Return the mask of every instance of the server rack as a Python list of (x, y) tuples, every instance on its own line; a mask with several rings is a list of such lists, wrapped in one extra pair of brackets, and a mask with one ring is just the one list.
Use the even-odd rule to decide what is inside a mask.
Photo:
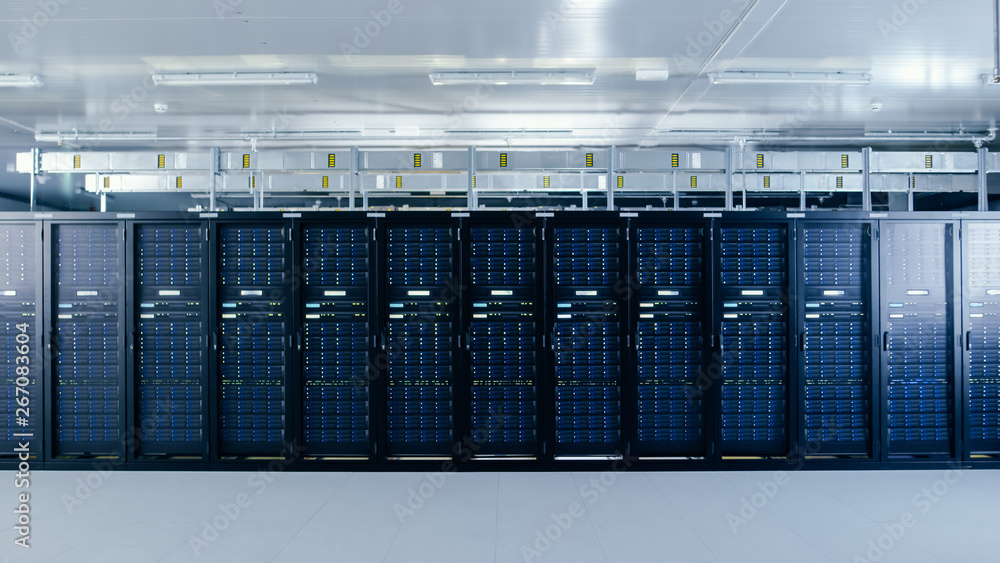
[(876, 454), (880, 420), (874, 415), (880, 395), (873, 328), (878, 296), (873, 280), (877, 280), (877, 250), (874, 240), (876, 225), (869, 221), (810, 221), (798, 221), (798, 257), (794, 262), (802, 269), (797, 278), (797, 306), (800, 320), (798, 359), (800, 363), (800, 405), (798, 441), (806, 456), (873, 458)]
[(968, 422), (966, 432), (966, 458), (971, 459), (996, 459), (1000, 454), (1000, 260), (996, 257), (1000, 247), (1000, 222), (966, 221), (962, 227), (962, 256), (964, 287), (963, 297), (964, 339), (964, 406), (962, 419)]
[(463, 220), (463, 264), (465, 292), (463, 317), (466, 369), (463, 385), (469, 392), (469, 424), (471, 441), (466, 451), (475, 459), (504, 458), (538, 458), (541, 454), (539, 419), (540, 379), (545, 372), (541, 349), (541, 338), (544, 322), (542, 225), (532, 213), (477, 214), (475, 219)]
[(640, 456), (672, 458), (704, 458), (710, 454), (714, 409), (711, 399), (712, 391), (705, 367), (709, 363), (710, 301), (712, 296), (709, 254), (711, 250), (709, 224), (700, 218), (671, 218), (630, 219), (630, 338), (634, 377), (624, 378), (629, 385), (635, 385), (635, 404), (632, 419), (634, 427), (632, 452)]
[(49, 333), (49, 383), (46, 387), (49, 427), (46, 437), (46, 459), (102, 457), (124, 460), (130, 437), (126, 431), (125, 305), (125, 227), (123, 222), (56, 222), (45, 224), (44, 239), (48, 241), (46, 263), (47, 285), (44, 298), (48, 305), (45, 324)]
[(134, 428), (134, 454), (137, 459), (162, 459), (203, 460), (209, 457), (209, 326), (209, 262), (208, 225), (201, 221), (129, 223), (128, 262), (135, 273), (131, 278), (128, 298), (130, 408), (127, 416)]
[(956, 416), (961, 404), (958, 395), (956, 361), (958, 354), (955, 290), (957, 285), (954, 250), (957, 243), (956, 221), (883, 221), (880, 226), (881, 238), (882, 382), (889, 394), (882, 404), (884, 410), (886, 454), (889, 458), (927, 459), (955, 457), (960, 447), (959, 440), (962, 430)]
[(627, 314), (628, 281), (625, 274), (628, 253), (625, 224), (617, 214), (591, 213), (585, 214), (559, 213), (547, 223), (550, 277), (550, 359), (554, 380), (554, 455), (556, 459), (570, 460), (582, 457), (621, 457), (625, 449), (622, 409), (623, 399), (622, 373), (626, 373), (625, 357), (624, 320)]
[(227, 459), (246, 457), (277, 457), (286, 455), (294, 432), (289, 426), (288, 404), (294, 404), (289, 384), (292, 338), (289, 320), (292, 314), (290, 288), (292, 256), (290, 247), (292, 232), (289, 222), (260, 217), (251, 222), (221, 221), (215, 224), (211, 236), (214, 242), (216, 282), (215, 326), (213, 347), (218, 368), (216, 396), (218, 433), (218, 456)]
[[(0, 323), (3, 327), (3, 351), (0, 355), (3, 359), (0, 396), (3, 405), (2, 434), (0, 438), (0, 459), (17, 458), (19, 445), (27, 441), (30, 459), (41, 459), (44, 433), (44, 402), (42, 390), (42, 348), (40, 325), (43, 317), (42, 304), (42, 238), (41, 224), (32, 222), (13, 223), (0, 223), (0, 258), (4, 267), (0, 274)], [(19, 387), (18, 380), (28, 384)]]
[(726, 219), (716, 224), (715, 241), (716, 268), (719, 273), (716, 283), (716, 343), (721, 365), (721, 393), (717, 394), (721, 423), (715, 439), (721, 455), (728, 457), (781, 457), (789, 451), (790, 421), (795, 419), (795, 399), (790, 388), (796, 371), (790, 350), (797, 344), (790, 330), (792, 324), (789, 287), (790, 275), (789, 249), (794, 245), (794, 231), (788, 221), (765, 221)]
[(374, 348), (376, 312), (374, 262), (374, 224), (361, 214), (340, 214), (335, 219), (307, 222), (301, 225), (297, 252), (301, 259), (301, 283), (296, 338), (301, 380), (296, 386), (302, 390), (299, 411), (302, 423), (302, 445), (308, 458), (368, 459), (373, 456), (374, 421), (372, 417), (374, 368), (371, 352)]
[(456, 376), (462, 368), (459, 361), (459, 300), (463, 297), (459, 259), (459, 230), (451, 215), (443, 213), (427, 213), (417, 217), (393, 217), (385, 221), (382, 252), (384, 263), (382, 324), (380, 340), (380, 360), (375, 366), (385, 365), (386, 420), (385, 455), (394, 460), (413, 458), (450, 458), (454, 455), (456, 408)]

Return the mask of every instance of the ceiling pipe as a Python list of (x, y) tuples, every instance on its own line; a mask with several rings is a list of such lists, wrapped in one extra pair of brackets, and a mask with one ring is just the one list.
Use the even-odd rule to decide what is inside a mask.
[[(463, 135), (453, 134), (449, 137), (412, 138), (409, 143), (397, 136), (360, 136), (356, 133), (326, 132), (287, 132), (277, 135), (257, 135), (253, 134), (197, 137), (157, 137), (153, 134), (105, 133), (36, 133), (36, 141), (44, 143), (101, 142), (118, 143), (205, 143), (239, 145), (277, 145), (312, 142), (341, 146), (376, 145), (384, 147), (434, 146), (510, 146), (514, 144), (537, 142), (582, 145), (655, 146), (647, 136), (622, 137), (547, 135), (543, 133), (506, 135), (501, 132)], [(824, 144), (921, 143), (935, 142), (952, 143), (972, 143), (978, 148), (997, 139), (998, 128), (991, 124), (986, 134), (979, 135), (968, 133), (941, 134), (871, 133), (854, 136), (783, 136), (776, 132), (660, 132), (655, 136), (656, 144), (667, 142), (684, 142), (709, 145), (744, 145), (748, 143), (797, 144), (820, 145)]]
[(993, 7), (994, 42), (994, 57), (993, 80), (995, 83), (1000, 75), (1000, 0), (994, 0)]

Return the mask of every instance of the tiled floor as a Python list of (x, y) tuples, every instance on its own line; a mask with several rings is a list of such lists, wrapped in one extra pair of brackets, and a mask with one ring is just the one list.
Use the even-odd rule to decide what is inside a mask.
[[(779, 473), (769, 472), (684, 473), (488, 473), (444, 474), (404, 473), (159, 473), (39, 472), (32, 482), (31, 550), (15, 548), (13, 529), (3, 530), (1, 554), (11, 563), (23, 561), (93, 562), (309, 562), (313, 561), (437, 563), (626, 562), (881, 562), (986, 562), (1000, 559), (1000, 471), (832, 472)], [(17, 497), (12, 485), (7, 490), (10, 505)]]

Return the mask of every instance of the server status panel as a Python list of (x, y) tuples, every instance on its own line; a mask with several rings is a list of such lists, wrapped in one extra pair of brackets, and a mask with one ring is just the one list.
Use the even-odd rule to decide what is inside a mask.
[(279, 455), (286, 450), (289, 360), (291, 341), (289, 328), (290, 304), (288, 281), (291, 261), (289, 249), (290, 229), (284, 222), (218, 223), (215, 236), (218, 265), (217, 307), (218, 329), (214, 345), (218, 359), (220, 455), (224, 457)]
[(800, 438), (801, 443), (809, 445), (808, 456), (854, 456), (871, 457), (873, 453), (873, 395), (876, 370), (873, 364), (872, 299), (873, 236), (874, 228), (869, 222), (827, 223), (809, 221), (799, 223), (800, 259), (796, 262), (802, 269), (798, 291), (802, 329), (799, 342), (803, 384), (801, 422), (805, 432)]
[(787, 223), (747, 222), (725, 222), (717, 227), (717, 266), (720, 276), (717, 282), (716, 313), (719, 325), (718, 355), (721, 361), (721, 454), (725, 456), (780, 456), (788, 451), (788, 428), (790, 417), (789, 385), (792, 367), (790, 359), (789, 268), (790, 229)]
[(631, 235), (633, 284), (631, 321), (636, 385), (635, 435), (636, 453), (647, 456), (705, 456), (707, 451), (706, 413), (712, 413), (705, 395), (711, 390), (702, 388), (707, 347), (706, 328), (710, 326), (706, 318), (711, 278), (707, 273), (708, 229), (706, 224), (635, 220)]
[(4, 405), (4, 415), (0, 422), (0, 459), (17, 457), (19, 444), (29, 442), (29, 454), (36, 458), (41, 457), (43, 440), (43, 418), (42, 374), (40, 330), (41, 315), (40, 268), (42, 262), (41, 225), (33, 223), (0, 223), (0, 259), (4, 268), (0, 271), (0, 324), (3, 328), (2, 351), (1, 356), (3, 373), (0, 377), (0, 399)]
[(627, 257), (625, 230), (621, 219), (613, 215), (606, 217), (590, 214), (586, 218), (567, 216), (552, 218), (551, 232), (547, 235), (550, 241), (552, 321), (550, 340), (555, 397), (555, 455), (558, 460), (592, 456), (607, 457), (619, 456), (623, 451), (622, 382), (624, 351), (622, 320), (626, 313), (628, 286), (624, 273)]
[(883, 378), (888, 390), (888, 399), (882, 403), (887, 411), (888, 455), (895, 457), (952, 457), (956, 448), (956, 407), (954, 263), (955, 224), (946, 222), (886, 221), (881, 224)]
[(207, 415), (209, 381), (208, 358), (208, 317), (209, 261), (207, 224), (195, 223), (167, 223), (134, 225), (131, 231), (132, 250), (131, 259), (136, 273), (132, 299), (133, 379), (136, 456), (150, 458), (205, 458), (208, 454), (208, 432)]
[(538, 406), (539, 380), (542, 373), (540, 343), (543, 324), (541, 225), (534, 217), (524, 214), (512, 214), (493, 220), (468, 220), (462, 247), (467, 254), (465, 334), (470, 400), (471, 455), (476, 458), (503, 457), (531, 458), (539, 454)]
[(334, 222), (308, 223), (301, 227), (302, 273), (300, 327), (296, 336), (301, 357), (303, 437), (306, 454), (312, 456), (349, 457), (368, 458), (371, 454), (371, 435), (372, 431), (370, 381), (374, 371), (369, 352), (372, 347), (374, 293), (372, 285), (372, 228), (366, 219), (342, 219)]
[(375, 366), (386, 365), (386, 410), (387, 424), (386, 453), (390, 458), (427, 457), (448, 457), (453, 456), (455, 388), (456, 375), (461, 367), (457, 362), (459, 301), (462, 297), (461, 281), (458, 257), (458, 230), (450, 215), (425, 214), (421, 219), (388, 220), (385, 229), (385, 316), (381, 342), (382, 359)]
[(52, 363), (51, 391), (52, 409), (49, 414), (52, 424), (50, 457), (125, 457), (125, 348), (124, 225), (120, 223), (57, 223), (50, 226), (47, 238), (51, 243), (50, 319)]
[(964, 303), (965, 330), (964, 339), (966, 369), (966, 416), (968, 423), (968, 452), (975, 458), (1000, 456), (1000, 258), (1000, 223), (969, 221), (963, 225)]

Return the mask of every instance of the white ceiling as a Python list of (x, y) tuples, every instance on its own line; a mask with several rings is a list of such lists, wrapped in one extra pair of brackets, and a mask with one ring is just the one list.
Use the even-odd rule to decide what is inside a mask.
[[(795, 134), (856, 134), (863, 131), (983, 131), (1000, 112), (1000, 87), (984, 86), (981, 76), (993, 72), (993, 0), (844, 0), (826, 3), (813, 0), (509, 0), (497, 3), (462, 0), (377, 0), (355, 1), (174, 0), (167, 2), (104, 0), (49, 0), (59, 11), (46, 18), (38, 0), (5, 0), (0, 26), (0, 73), (39, 73), (46, 81), (41, 89), (0, 89), (0, 116), (27, 128), (0, 122), (0, 148), (23, 150), (35, 144), (32, 132), (150, 132), (167, 138), (203, 138), (272, 131), (346, 131), (372, 140), (395, 135), (397, 128), (417, 129), (431, 142), (461, 144), (478, 138), (515, 141), (536, 131), (554, 131), (553, 135), (622, 142), (648, 138), (661, 130), (783, 130)], [(473, 86), (432, 86), (427, 74), (434, 69), (597, 68), (594, 86), (498, 86), (491, 91)], [(318, 85), (279, 87), (150, 87), (152, 71), (312, 71), (319, 74)], [(704, 73), (726, 69), (839, 70), (871, 72), (871, 85), (711, 85)], [(667, 82), (636, 82), (636, 68), (668, 67), (671, 75)], [(366, 27), (378, 32), (349, 57), (343, 51)], [(153, 103), (167, 103), (168, 113), (155, 114)], [(878, 114), (869, 109), (874, 98), (885, 106)], [(34, 30), (24, 25), (33, 18), (45, 24)], [(469, 138), (454, 131), (484, 132)]]

